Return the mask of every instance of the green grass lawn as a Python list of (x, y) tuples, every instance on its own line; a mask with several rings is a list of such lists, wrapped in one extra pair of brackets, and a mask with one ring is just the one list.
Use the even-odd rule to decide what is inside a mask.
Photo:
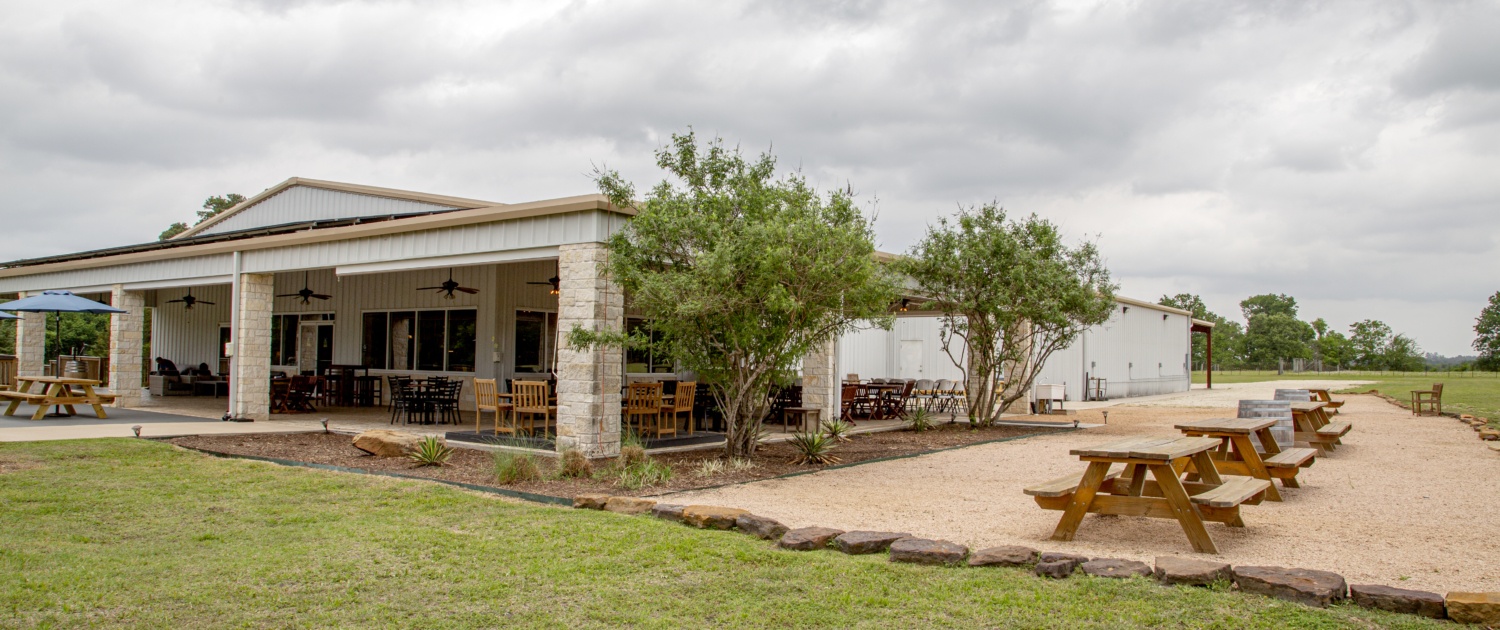
[[(1374, 384), (1358, 386), (1348, 391), (1362, 392), (1374, 389), (1403, 401), (1409, 401), (1411, 390), (1429, 390), (1434, 383), (1444, 383), (1443, 404), (1444, 411), (1472, 414), (1490, 419), (1490, 425), (1500, 427), (1500, 374), (1483, 372), (1417, 373), (1368, 372), (1306, 373), (1289, 372), (1278, 376), (1274, 370), (1256, 371), (1214, 372), (1214, 383), (1238, 383), (1280, 380), (1349, 380), (1374, 381)], [(1205, 377), (1203, 372), (1193, 372), (1193, 383), (1205, 383)]]
[(1166, 588), (1145, 580), (1072, 579), (1048, 582), (1020, 570), (923, 567), (888, 563), (883, 555), (851, 557), (834, 552), (790, 553), (738, 533), (701, 531), (654, 519), (513, 503), (441, 485), (214, 458), (142, 439), (0, 444), (0, 627), (105, 626), (176, 627), (234, 626), (539, 627), (973, 627), (1161, 627), (1248, 628), (1437, 627), (1419, 618), (1372, 612), (1345, 605), (1325, 611), (1220, 589)]

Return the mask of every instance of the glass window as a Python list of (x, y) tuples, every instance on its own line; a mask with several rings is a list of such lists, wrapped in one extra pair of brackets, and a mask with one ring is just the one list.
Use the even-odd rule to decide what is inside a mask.
[[(673, 371), (673, 365), (667, 357), (655, 348), (627, 348), (625, 353), (626, 373), (669, 373)], [(646, 334), (653, 344), (661, 342), (662, 334), (653, 329), (649, 320), (632, 318), (626, 320), (626, 328), (627, 334), (633, 334), (639, 332)]]
[(445, 325), (446, 313), (442, 311), (418, 311), (417, 316), (417, 345), (416, 349), (417, 363), (417, 370), (424, 371), (442, 371), (444, 367), (444, 355), (443, 346), (445, 338)]
[(390, 336), (388, 369), (403, 370), (414, 370), (415, 344), (415, 312), (406, 311), (389, 313)]
[(273, 315), (271, 323), (271, 364), (275, 366), (284, 366), (297, 365), (298, 332), (300, 327), (298, 315)]
[(476, 360), (477, 310), (454, 310), (448, 312), (447, 345), (447, 370), (457, 372), (474, 372)]
[(365, 313), (363, 317), (363, 327), (362, 366), (373, 369), (385, 369), (387, 364), (387, 342), (389, 338), (388, 323), (390, 314), (383, 312)]
[(553, 341), (556, 335), (557, 315), (553, 313), (534, 311), (516, 311), (515, 345), (513, 371), (517, 373), (548, 373), (552, 368)]
[(226, 349), (228, 344), (231, 343), (231, 328), (228, 326), (220, 326), (218, 358), (227, 358)]

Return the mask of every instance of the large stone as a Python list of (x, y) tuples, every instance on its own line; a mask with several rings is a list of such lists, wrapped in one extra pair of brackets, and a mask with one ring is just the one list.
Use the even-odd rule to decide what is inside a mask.
[(692, 505), (684, 508), (682, 515), (684, 523), (700, 528), (709, 529), (729, 530), (734, 528), (738, 517), (749, 512), (741, 509), (729, 508), (714, 506)]
[(736, 526), (741, 531), (765, 540), (777, 540), (788, 531), (787, 527), (774, 519), (752, 514), (742, 514), (736, 518)]
[(1444, 598), (1436, 593), (1395, 588), (1381, 585), (1350, 585), (1351, 600), (1363, 607), (1441, 619), (1445, 616)]
[(872, 531), (852, 531), (836, 536), (834, 543), (840, 551), (852, 555), (876, 553), (887, 550), (893, 542), (902, 538), (910, 537), (910, 533), (903, 533)]
[[(364, 431), (353, 439), (353, 445), (357, 448), (378, 457), (403, 457), (415, 451), (423, 437), (414, 434), (382, 429)], [(438, 438), (441, 442), (444, 438)]]
[(1236, 583), (1242, 591), (1274, 597), (1318, 607), (1325, 607), (1346, 597), (1347, 585), (1343, 577), (1332, 572), (1304, 569), (1262, 566), (1239, 566), (1232, 569)]
[(1062, 579), (1070, 576), (1082, 561), (1076, 558), (1064, 558), (1047, 561), (1039, 561), (1033, 566), (1033, 571), (1035, 575), (1056, 579)]
[(573, 508), (586, 509), (603, 510), (611, 497), (609, 494), (586, 493), (574, 496), (573, 504)]
[(1492, 441), (1500, 440), (1500, 430), (1490, 429), (1481, 429), (1478, 436), (1483, 440)]
[(1023, 566), (1036, 563), (1039, 551), (1021, 546), (998, 546), (979, 550), (972, 553), (967, 561), (970, 566)]
[(1216, 582), (1232, 580), (1231, 566), (1227, 563), (1170, 556), (1155, 557), (1155, 569), (1154, 574), (1157, 580), (1164, 584), (1175, 585), (1208, 586)]
[(1055, 562), (1061, 560), (1072, 560), (1080, 564), (1089, 560), (1089, 558), (1085, 556), (1060, 552), (1042, 552), (1037, 561), (1040, 562)]
[(895, 541), (889, 545), (890, 561), (934, 565), (956, 565), (963, 562), (968, 552), (968, 547), (945, 540), (935, 540), (907, 537)]
[(1500, 627), (1500, 593), (1492, 592), (1449, 592), (1446, 598), (1447, 613), (1449, 618), (1460, 623), (1480, 624), (1491, 627)]
[(677, 522), (683, 522), (683, 512), (686, 506), (675, 504), (671, 504), (657, 503), (651, 510), (653, 516), (666, 520)]
[(604, 506), (604, 510), (623, 514), (634, 515), (650, 512), (655, 505), (657, 501), (635, 497), (615, 496), (609, 498)]
[(844, 533), (842, 530), (820, 527), (805, 527), (790, 530), (781, 537), (778, 544), (781, 548), (802, 551), (808, 551), (826, 548), (834, 538)]
[(1142, 562), (1124, 559), (1106, 558), (1098, 558), (1083, 563), (1079, 566), (1085, 574), (1098, 577), (1118, 578), (1141, 577), (1152, 576), (1152, 567)]

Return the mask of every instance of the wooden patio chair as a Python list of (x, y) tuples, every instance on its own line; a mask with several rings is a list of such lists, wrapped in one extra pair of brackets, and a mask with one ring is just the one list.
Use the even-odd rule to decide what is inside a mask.
[[(625, 423), (640, 435), (644, 436), (649, 429), (657, 435), (661, 436), (662, 385), (659, 381), (651, 383), (630, 383), (623, 411)], [(675, 426), (672, 432), (675, 434)]]
[(694, 433), (694, 413), (697, 385), (696, 381), (685, 381), (677, 384), (672, 403), (662, 405), (663, 418), (667, 418), (674, 430), (674, 436), (678, 419), (682, 414), (686, 413), (686, 430), (689, 436)]
[(546, 381), (530, 381), (514, 380), (512, 384), (513, 412), (517, 418), (516, 425), (520, 429), (524, 416), (526, 429), (529, 434), (534, 434), (537, 426), (535, 420), (538, 415), (542, 418), (541, 427), (545, 435), (550, 432), (551, 420), (558, 407), (548, 404), (548, 387)]
[[(498, 391), (498, 385), (496, 379), (474, 379), (476, 412), (476, 434), (479, 434), (484, 412), (494, 413), (494, 427), (491, 435), (497, 435), (502, 431), (515, 436), (517, 430), (515, 421), (514, 406), (510, 401), (510, 395), (506, 394), (502, 395)], [(502, 427), (501, 420), (503, 416), (507, 418), (506, 426)]]
[(0, 357), (0, 391), (9, 391), (15, 388), (18, 371), (18, 359), (13, 356)]
[(1435, 383), (1430, 390), (1411, 390), (1411, 407), (1414, 415), (1442, 415), (1442, 400), (1443, 383)]
[(855, 409), (856, 400), (859, 395), (859, 386), (853, 382), (843, 385), (840, 398), (840, 418), (852, 426), (856, 424), (853, 416)]

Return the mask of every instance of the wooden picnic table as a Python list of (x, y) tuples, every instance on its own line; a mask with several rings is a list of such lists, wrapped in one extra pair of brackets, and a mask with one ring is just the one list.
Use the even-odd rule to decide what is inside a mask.
[[(1295, 477), (1299, 470), (1312, 464), (1317, 451), (1311, 448), (1280, 448), (1271, 431), (1277, 420), (1261, 418), (1220, 418), (1186, 422), (1176, 425), (1177, 429), (1190, 436), (1215, 438), (1221, 440), (1218, 449), (1210, 454), (1220, 475), (1246, 476), (1269, 481), (1274, 478), (1280, 479), (1284, 487), (1300, 487)], [(1281, 501), (1282, 497), (1273, 483), (1267, 490), (1266, 498), (1273, 501)], [(1265, 454), (1264, 458), (1251, 437), (1257, 437)], [(1196, 473), (1191, 465), (1188, 471), (1190, 475)]]
[(1341, 444), (1341, 437), (1349, 432), (1352, 426), (1348, 421), (1332, 422), (1326, 412), (1327, 403), (1319, 402), (1291, 402), (1291, 408), (1295, 429), (1295, 440), (1318, 450), (1320, 455), (1335, 450), (1337, 445)]
[[(1208, 453), (1220, 445), (1220, 439), (1205, 437), (1144, 437), (1126, 439), (1094, 447), (1070, 450), (1070, 454), (1089, 464), (1084, 474), (1059, 478), (1024, 489), (1042, 508), (1065, 511), (1051, 538), (1060, 541), (1072, 540), (1084, 516), (1089, 513), (1124, 515), (1174, 519), (1178, 521), (1196, 552), (1217, 553), (1216, 547), (1204, 525), (1204, 521), (1222, 522), (1233, 527), (1243, 527), (1238, 507), (1243, 503), (1258, 504), (1264, 497), (1271, 482), (1248, 477), (1221, 478), (1215, 462)], [(1178, 476), (1192, 463), (1202, 482), (1183, 482)], [(1112, 464), (1125, 464), (1124, 471), (1111, 471)], [(1154, 481), (1146, 479), (1148, 470)]]
[(1308, 390), (1314, 402), (1322, 402), (1326, 404), (1326, 409), (1330, 409), (1333, 414), (1339, 413), (1339, 409), (1343, 406), (1345, 401), (1341, 400), (1334, 400), (1331, 396), (1330, 390), (1323, 388), (1309, 388)]
[[(20, 376), (16, 378), (17, 385), (15, 391), (0, 391), (0, 400), (8, 399), (10, 403), (5, 412), (5, 416), (13, 416), (23, 402), (38, 406), (31, 419), (39, 420), (45, 417), (48, 407), (60, 407), (66, 410), (69, 416), (77, 414), (74, 405), (86, 404), (92, 406), (98, 418), (108, 418), (102, 404), (115, 400), (112, 394), (98, 392), (93, 388), (101, 383), (97, 380), (78, 378), (39, 376)], [(39, 391), (31, 391), (35, 385), (41, 385)]]

